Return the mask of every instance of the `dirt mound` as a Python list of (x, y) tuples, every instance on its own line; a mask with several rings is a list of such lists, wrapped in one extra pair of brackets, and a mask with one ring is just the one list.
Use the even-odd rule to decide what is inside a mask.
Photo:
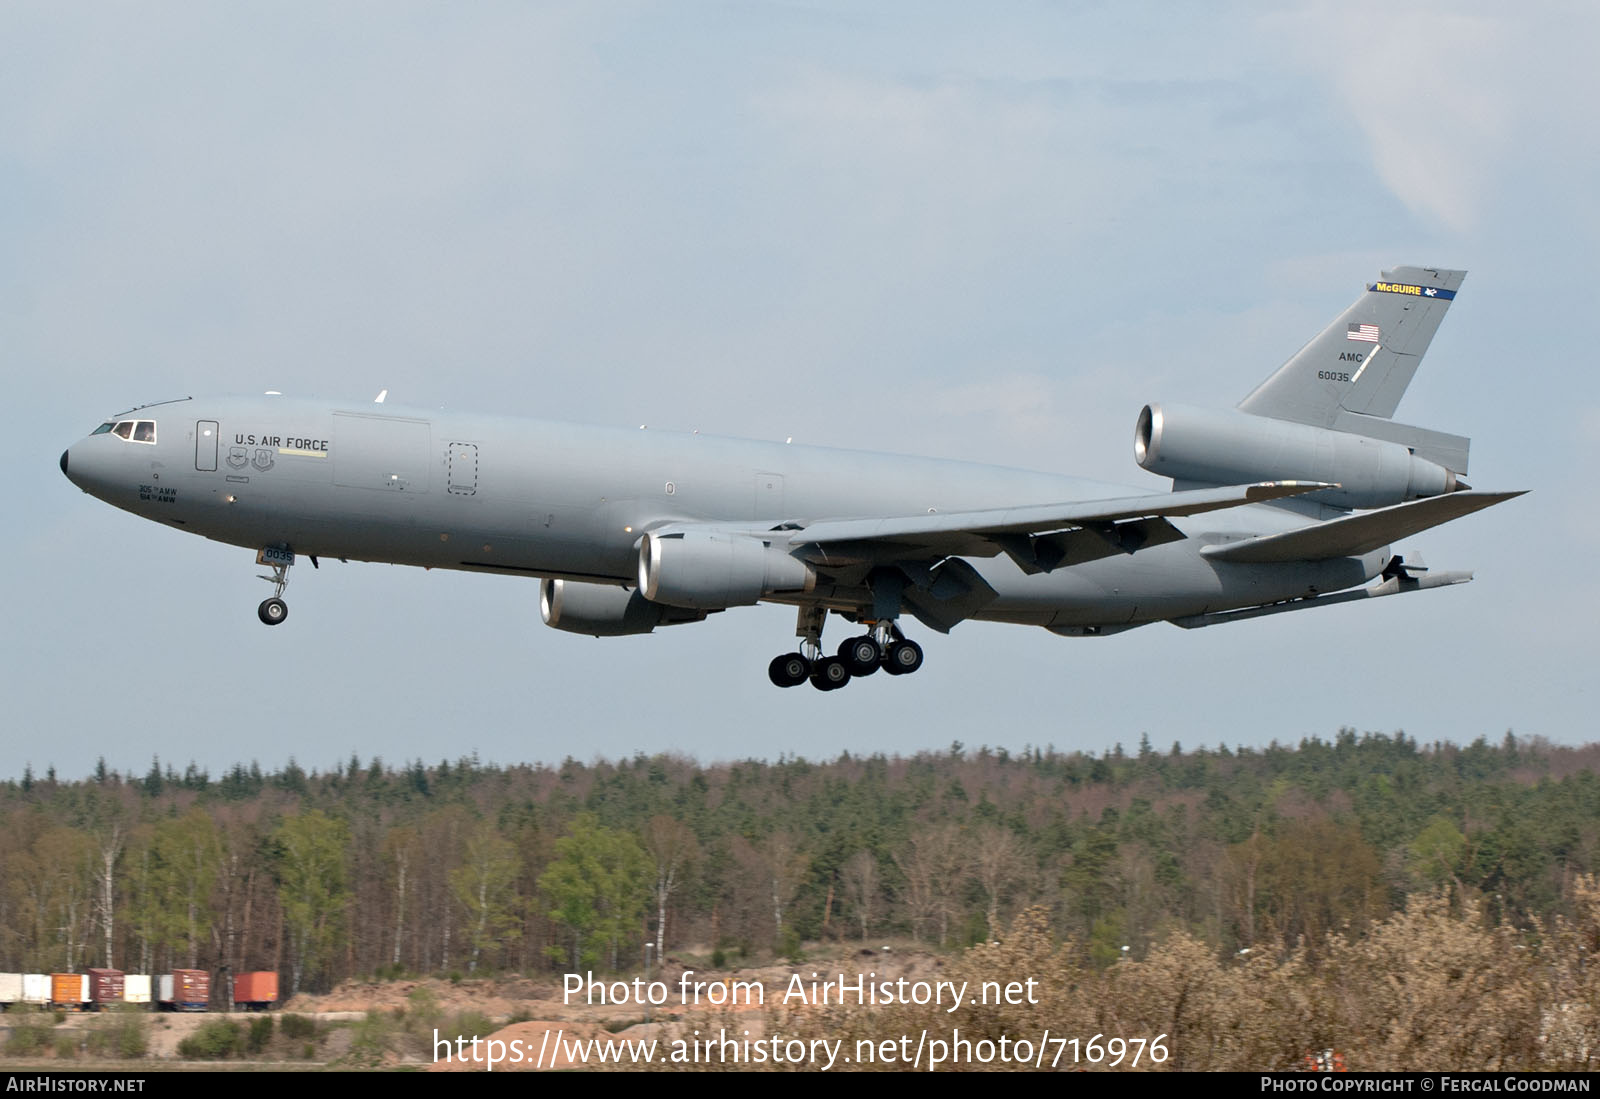
[(420, 987), (427, 990), (437, 1008), (447, 1013), (474, 1011), (493, 1017), (507, 1017), (527, 1008), (528, 1003), (541, 999), (540, 992), (559, 1000), (559, 990), (554, 986), (517, 977), (512, 978), (453, 981), (441, 979), (392, 981), (350, 980), (341, 983), (328, 993), (318, 995), (302, 993), (283, 1004), (284, 1011), (312, 1014), (343, 1012), (389, 1011), (409, 1007), (411, 994)]

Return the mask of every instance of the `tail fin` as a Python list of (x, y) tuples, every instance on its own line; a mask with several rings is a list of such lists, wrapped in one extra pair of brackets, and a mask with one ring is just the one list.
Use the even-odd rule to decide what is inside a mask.
[(1238, 404), (1240, 410), (1251, 414), (1383, 439), (1411, 447), (1419, 455), (1458, 473), (1466, 473), (1468, 439), (1389, 421), (1467, 272), (1403, 266), (1385, 272), (1347, 310)]

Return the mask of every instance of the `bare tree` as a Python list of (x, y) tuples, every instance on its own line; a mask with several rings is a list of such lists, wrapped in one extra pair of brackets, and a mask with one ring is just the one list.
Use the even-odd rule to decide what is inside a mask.
[(498, 946), (503, 950), (505, 945), (521, 937), (521, 928), (514, 901), (518, 862), (514, 845), (497, 832), (492, 822), (482, 822), (467, 840), (464, 862), (450, 874), (452, 893), (469, 917), (463, 929), (470, 947), (469, 973), (475, 972), (483, 948)]
[(393, 868), (395, 889), (395, 915), (394, 938), (391, 963), (396, 968), (400, 967), (405, 933), (405, 920), (410, 892), (416, 888), (412, 879), (411, 870), (419, 843), (415, 829), (407, 826), (397, 826), (390, 829), (385, 839), (386, 854)]
[(986, 898), (986, 917), (990, 941), (999, 940), (1003, 930), (1000, 917), (1000, 905), (1014, 891), (1027, 873), (1027, 860), (1021, 844), (1013, 832), (993, 825), (986, 825), (977, 832), (973, 846), (972, 870)]
[(95, 875), (97, 890), (96, 914), (103, 929), (104, 947), (104, 967), (115, 968), (113, 948), (115, 917), (115, 868), (126, 839), (125, 829), (118, 820), (104, 825), (96, 837), (96, 854)]
[(866, 941), (869, 934), (871, 921), (881, 889), (881, 878), (876, 857), (868, 850), (862, 849), (845, 862), (842, 873), (846, 898), (860, 923), (862, 942)]
[(657, 909), (655, 948), (657, 960), (663, 958), (668, 904), (672, 895), (682, 884), (689, 870), (699, 856), (699, 847), (693, 832), (683, 822), (663, 814), (658, 814), (650, 820), (645, 830), (645, 847), (653, 862), (655, 873), (654, 891)]
[(794, 839), (788, 833), (779, 831), (772, 834), (760, 847), (764, 867), (770, 882), (776, 946), (781, 950), (783, 946), (783, 920), (785, 910), (797, 893), (810, 864), (810, 858), (799, 851)]
[(951, 921), (958, 909), (962, 888), (969, 875), (969, 865), (959, 827), (952, 823), (945, 823), (913, 835), (905, 848), (893, 856), (907, 882), (905, 901), (916, 937), (922, 937), (919, 929), (931, 922), (937, 922), (938, 942), (942, 945), (948, 938)]

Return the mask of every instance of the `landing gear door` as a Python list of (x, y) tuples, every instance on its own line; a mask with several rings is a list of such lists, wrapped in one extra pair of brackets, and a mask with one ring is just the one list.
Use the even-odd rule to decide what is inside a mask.
[(197, 422), (195, 437), (195, 467), (197, 471), (217, 471), (219, 426), (217, 421), (202, 420)]

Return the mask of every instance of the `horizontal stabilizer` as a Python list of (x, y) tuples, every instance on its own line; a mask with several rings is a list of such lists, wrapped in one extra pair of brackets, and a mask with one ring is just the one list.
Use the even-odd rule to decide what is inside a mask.
[(1522, 491), (1498, 493), (1462, 491), (1344, 517), (1286, 532), (1203, 547), (1202, 556), (1214, 561), (1257, 564), (1313, 560), (1362, 555), (1419, 532), (1523, 494)]
[(1438, 465), (1459, 475), (1468, 474), (1469, 438), (1399, 423), (1386, 419), (1342, 411), (1337, 413), (1331, 426), (1333, 430), (1374, 438), (1407, 446), (1415, 456)]

